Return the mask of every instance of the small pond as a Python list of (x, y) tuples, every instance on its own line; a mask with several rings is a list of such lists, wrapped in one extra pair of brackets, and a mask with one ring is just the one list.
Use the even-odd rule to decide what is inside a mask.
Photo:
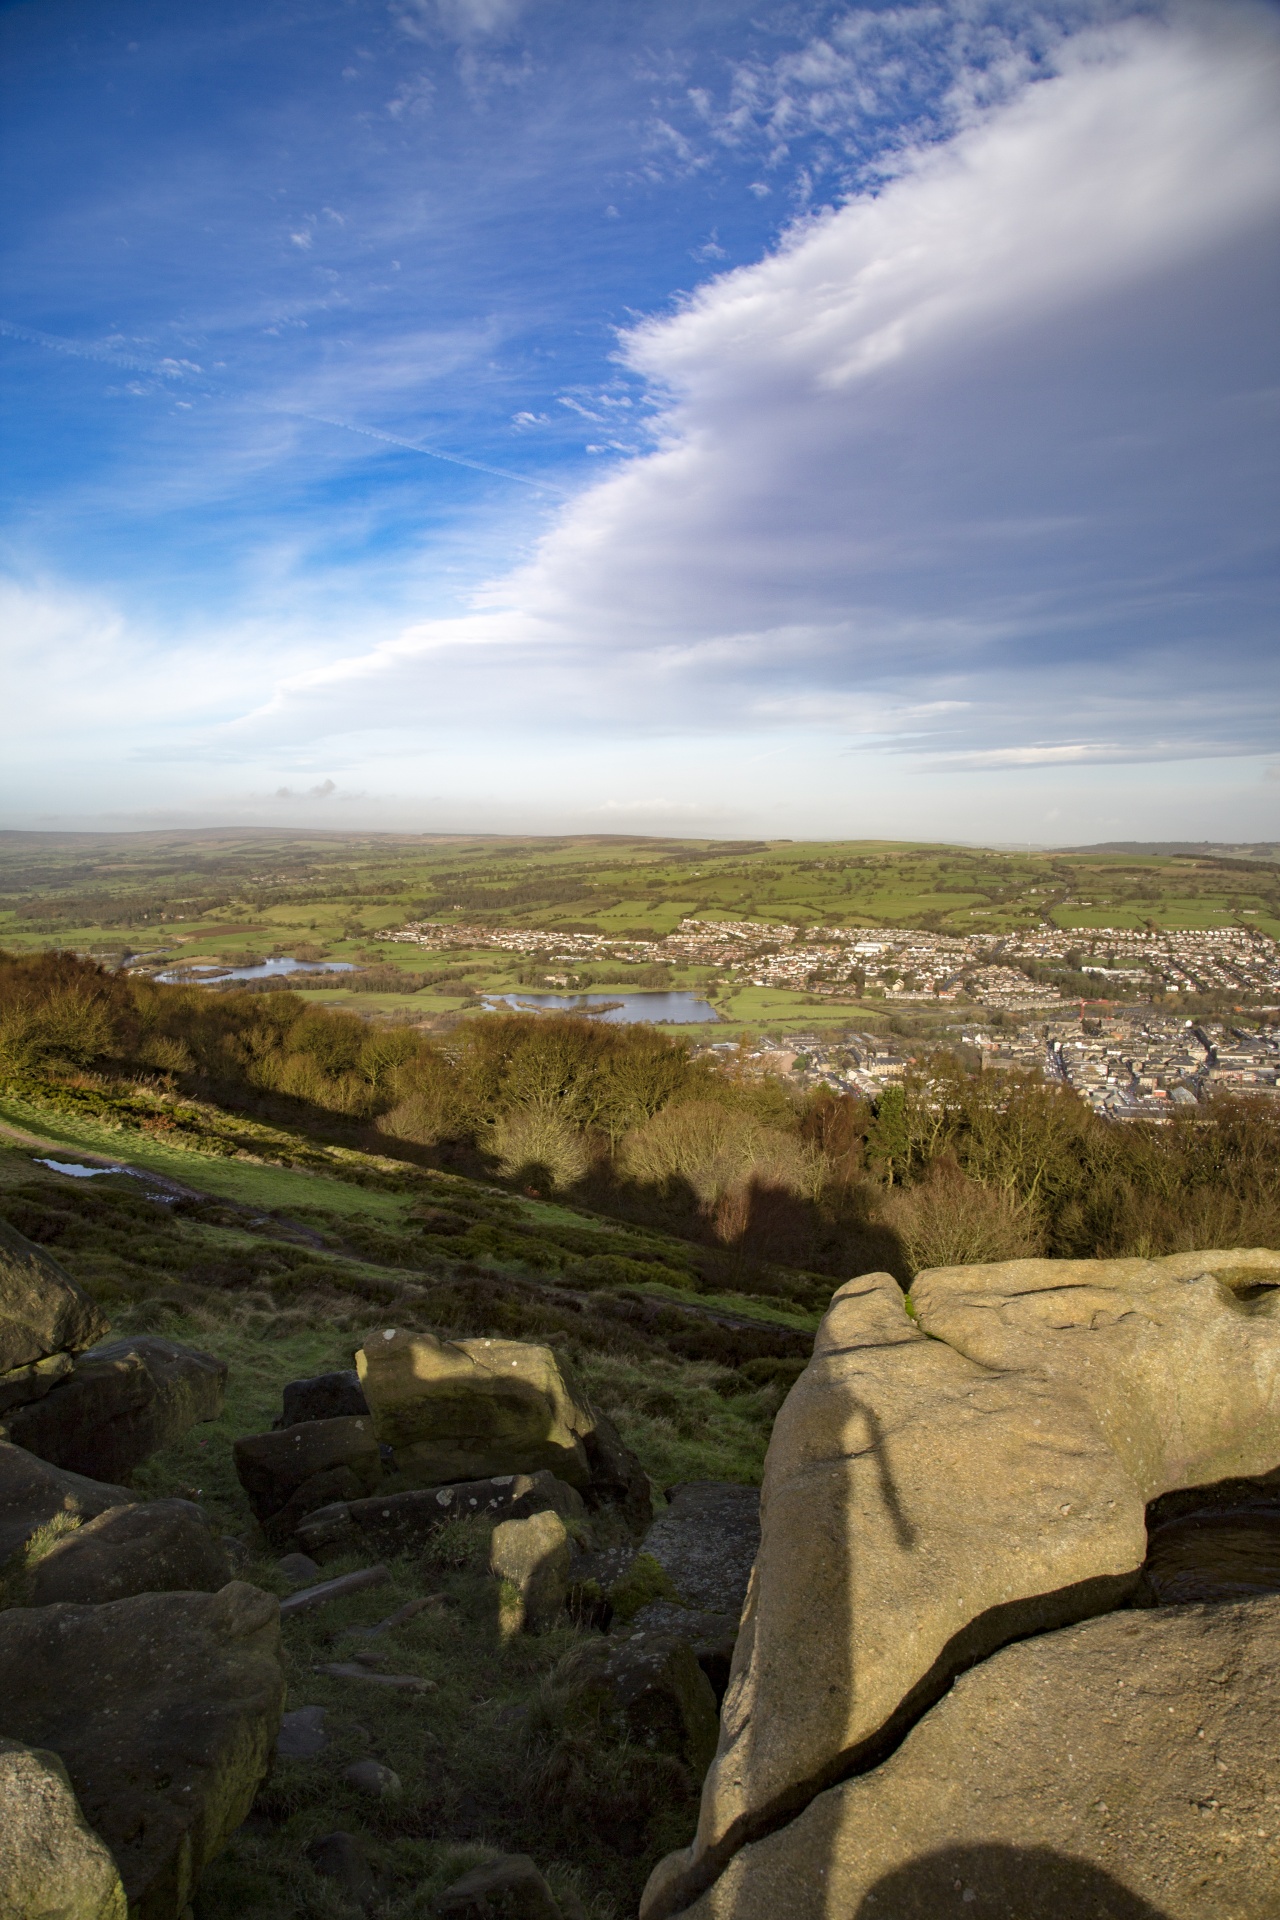
[(681, 1025), (715, 1022), (719, 1017), (710, 1003), (692, 992), (594, 992), (570, 994), (531, 991), (518, 993), (484, 995), (485, 1003), (492, 1008), (502, 1004), (521, 1010), (541, 1010), (587, 1012), (596, 1007), (608, 1009), (597, 1016), (601, 1021), (614, 1024), (657, 1023)]
[(215, 962), (196, 961), (178, 966), (156, 975), (157, 981), (167, 984), (208, 984), (231, 980), (249, 980), (286, 975), (299, 972), (312, 973), (356, 970), (355, 964), (347, 962), (304, 962), (291, 957), (272, 957), (254, 965), (242, 967), (227, 967)]

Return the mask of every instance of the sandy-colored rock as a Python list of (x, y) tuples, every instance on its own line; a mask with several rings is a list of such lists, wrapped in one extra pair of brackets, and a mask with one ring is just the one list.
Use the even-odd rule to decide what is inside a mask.
[(131, 1501), (132, 1496), (124, 1486), (101, 1482), (53, 1466), (21, 1448), (0, 1440), (0, 1569), (5, 1569), (46, 1530), (68, 1527)]
[(313, 1420), (236, 1440), (233, 1451), (236, 1469), (256, 1517), (271, 1539), (281, 1545), (291, 1538), (306, 1514), (337, 1502), (371, 1495), (381, 1478), (380, 1450), (368, 1415)]
[(566, 1597), (571, 1556), (568, 1532), (558, 1513), (544, 1510), (522, 1519), (503, 1520), (494, 1528), (490, 1549), (490, 1571), (501, 1581), (500, 1624), (504, 1634), (546, 1631), (560, 1619)]
[(0, 1221), (0, 1375), (60, 1352), (88, 1347), (108, 1330), (108, 1320), (94, 1301), (45, 1250), (33, 1244), (6, 1223)]
[(126, 1920), (126, 1899), (115, 1862), (106, 1846), (85, 1820), (59, 1756), (0, 1737), (0, 1920)]
[(216, 1594), (154, 1593), (91, 1607), (62, 1604), (0, 1612), (0, 1735), (60, 1755), (85, 1818), (113, 1854), (129, 1901), (130, 1920), (176, 1920), (190, 1901), (202, 1868), (245, 1816), (268, 1766), (280, 1724), (286, 1686), (279, 1658), (278, 1603), (251, 1585), (233, 1581)]
[(1280, 1598), (1218, 1606), (1125, 1611), (1010, 1646), (964, 1676), (880, 1767), (823, 1793), (791, 1824), (740, 1851), (714, 1886), (688, 1909), (685, 1920), (942, 1920), (949, 1914), (996, 1920), (1269, 1920), (1280, 1912), (1280, 1744)]
[(590, 1467), (583, 1442), (594, 1426), (593, 1414), (548, 1347), (513, 1341), (476, 1339), (443, 1343), (432, 1336), (388, 1329), (370, 1336), (356, 1358), (360, 1381), (372, 1412), (377, 1438), (394, 1449), (398, 1469), (413, 1483), (426, 1486), (516, 1472), (534, 1473), (543, 1467), (579, 1490), (590, 1484)]
[(124, 1478), (151, 1454), (179, 1439), (193, 1423), (217, 1418), (224, 1404), (227, 1364), (220, 1359), (155, 1335), (101, 1344), (78, 1356), (71, 1374), (41, 1398), (5, 1416), (4, 1437), (53, 1464), (75, 1472)]
[(180, 1498), (110, 1508), (69, 1534), (40, 1559), (29, 1576), (24, 1603), (34, 1607), (59, 1602), (98, 1604), (138, 1594), (174, 1591), (216, 1592), (232, 1579), (230, 1564), (197, 1506)]
[(920, 1332), (908, 1317), (897, 1282), (885, 1273), (850, 1281), (837, 1291), (815, 1342), (814, 1358), (778, 1413), (762, 1489), (762, 1538), (723, 1706), (719, 1751), (706, 1783), (694, 1848), (659, 1865), (646, 1896), (646, 1920), (674, 1912), (695, 1896), (743, 1840), (788, 1816), (855, 1764), (867, 1764), (940, 1694), (956, 1672), (1016, 1635), (1059, 1626), (1118, 1604), (1135, 1586), (1145, 1549), (1144, 1504), (1081, 1398), (1034, 1374), (993, 1373)]
[(1112, 1447), (1148, 1500), (1171, 1489), (1266, 1472), (1280, 1461), (1280, 1254), (1261, 1249), (1184, 1253), (1153, 1260), (1026, 1260), (925, 1271), (912, 1284), (912, 1299), (924, 1330), (988, 1369), (1036, 1370), (1086, 1399)]

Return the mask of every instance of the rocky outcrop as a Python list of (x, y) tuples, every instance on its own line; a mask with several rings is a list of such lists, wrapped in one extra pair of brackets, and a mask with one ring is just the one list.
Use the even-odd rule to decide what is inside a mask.
[(293, 1537), (301, 1521), (315, 1509), (371, 1494), (381, 1478), (381, 1453), (368, 1416), (321, 1419), (237, 1440), (233, 1449), (236, 1470), (255, 1516), (272, 1542), (281, 1546)]
[(1009, 1646), (963, 1676), (880, 1767), (819, 1794), (795, 1822), (739, 1852), (715, 1885), (688, 1910), (688, 1920), (764, 1920), (838, 1912), (866, 1920), (933, 1920), (952, 1911), (1008, 1920), (1104, 1914), (1134, 1920), (1266, 1920), (1280, 1911), (1280, 1853), (1275, 1843), (1280, 1764), (1274, 1731), (1280, 1711), (1280, 1598), (1230, 1605), (1121, 1612)]
[[(1145, 1501), (1168, 1488), (1270, 1470), (1280, 1462), (1280, 1256), (1236, 1253), (1099, 1263), (1020, 1262), (923, 1274), (913, 1288), (914, 1320), (889, 1275), (864, 1276), (836, 1292), (807, 1369), (779, 1413), (765, 1468), (762, 1537), (693, 1848), (660, 1864), (644, 1897), (647, 1920), (721, 1898), (709, 1890), (745, 1846), (732, 1883), (744, 1905), (699, 1906), (699, 1913), (766, 1913), (744, 1889), (758, 1852), (795, 1828), (822, 1794), (844, 1782), (872, 1780), (960, 1673), (1014, 1639), (1059, 1631), (1135, 1596), (1146, 1550)], [(803, 1920), (831, 1909), (792, 1901), (785, 1909)], [(865, 1913), (913, 1914), (912, 1905), (871, 1905)], [(840, 1912), (862, 1911), (840, 1883)]]
[(198, 1506), (182, 1499), (164, 1499), (153, 1502), (112, 1507), (65, 1536), (34, 1566), (27, 1581), (26, 1605), (38, 1606), (61, 1602), (97, 1604), (145, 1593), (184, 1591), (216, 1592), (232, 1579), (227, 1555), (214, 1538)]
[(216, 1594), (156, 1593), (93, 1606), (59, 1604), (0, 1612), (0, 1736), (59, 1756), (86, 1822), (113, 1856), (128, 1899), (130, 1920), (177, 1920), (192, 1897), (200, 1871), (246, 1814), (269, 1764), (281, 1719), (285, 1688), (279, 1655), (278, 1609), (274, 1598), (235, 1581)]
[[(51, 1357), (88, 1347), (107, 1332), (108, 1323), (98, 1306), (53, 1258), (5, 1223), (0, 1221), (0, 1408), (16, 1383), (13, 1376)], [(38, 1376), (32, 1376), (36, 1398), (44, 1389)]]
[(421, 1548), (441, 1527), (458, 1518), (491, 1517), (496, 1520), (521, 1519), (543, 1511), (558, 1513), (562, 1519), (580, 1521), (585, 1517), (584, 1503), (579, 1493), (544, 1470), (534, 1474), (510, 1474), (426, 1489), (412, 1489), (327, 1505), (305, 1516), (298, 1524), (297, 1537), (304, 1550), (320, 1560), (355, 1551), (399, 1553)]
[(61, 1533), (66, 1533), (83, 1521), (130, 1502), (132, 1496), (124, 1486), (108, 1484), (55, 1467), (19, 1447), (0, 1440), (0, 1572), (5, 1572), (30, 1551), (46, 1547)]
[(371, 1410), (377, 1439), (393, 1448), (398, 1469), (412, 1484), (432, 1486), (514, 1472), (533, 1473), (545, 1469), (579, 1490), (590, 1486), (591, 1470), (584, 1442), (596, 1423), (590, 1408), (547, 1347), (512, 1341), (474, 1339), (455, 1342), (390, 1329), (370, 1337), (356, 1358), (360, 1382)]
[(85, 1820), (59, 1756), (0, 1737), (0, 1816), (3, 1822), (3, 1843), (0, 1847), (0, 1920), (127, 1920), (126, 1898), (112, 1854)]
[(70, 1373), (41, 1397), (6, 1414), (3, 1430), (5, 1438), (55, 1465), (80, 1473), (123, 1479), (154, 1452), (177, 1441), (193, 1423), (215, 1419), (223, 1409), (227, 1368), (225, 1361), (156, 1336), (141, 1336), (96, 1346), (76, 1357)]

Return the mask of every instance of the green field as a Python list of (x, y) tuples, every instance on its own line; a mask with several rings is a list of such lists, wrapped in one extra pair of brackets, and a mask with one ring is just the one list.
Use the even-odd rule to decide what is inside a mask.
[[(538, 928), (660, 939), (686, 918), (754, 920), (797, 927), (912, 927), (945, 932), (996, 934), (1070, 928), (1172, 929), (1248, 927), (1280, 937), (1280, 865), (1259, 850), (1016, 852), (912, 842), (715, 842), (598, 836), (523, 838), (375, 834), (245, 833), (213, 831), (114, 835), (0, 834), (0, 946), (19, 952), (55, 945), (139, 965), (250, 961), (277, 954), (379, 967), (371, 991), (306, 989), (308, 997), (335, 1007), (433, 1026), (478, 1007), (478, 995), (540, 984), (534, 959), (481, 947), (434, 952), (377, 938), (413, 918), (496, 928)], [(585, 962), (574, 984), (695, 988), (716, 993), (721, 1023), (775, 1033), (799, 1026), (820, 1030), (884, 1017), (883, 1002), (856, 1009), (800, 992), (760, 989), (706, 967), (673, 966), (656, 982), (636, 967)]]

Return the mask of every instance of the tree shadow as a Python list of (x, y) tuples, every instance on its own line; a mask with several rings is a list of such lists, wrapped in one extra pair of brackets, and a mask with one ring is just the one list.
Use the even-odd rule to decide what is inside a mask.
[(834, 1887), (828, 1910), (831, 1920), (944, 1920), (953, 1915), (959, 1920), (1168, 1920), (1168, 1916), (1094, 1864), (1044, 1847), (984, 1843), (943, 1848), (910, 1862), (882, 1877), (863, 1897), (856, 1909), (845, 1910)]

